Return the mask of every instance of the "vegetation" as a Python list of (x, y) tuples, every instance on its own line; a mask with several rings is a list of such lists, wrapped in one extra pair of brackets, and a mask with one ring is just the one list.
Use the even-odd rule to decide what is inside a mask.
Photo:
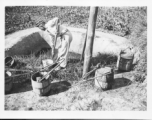
[[(49, 7), (37, 6), (17, 6), (13, 7), (6, 7), (6, 12), (5, 16), (6, 20), (6, 33), (13, 32), (22, 29), (35, 26), (35, 22), (36, 23), (41, 20), (46, 21), (47, 21), (54, 17), (59, 17), (62, 21), (63, 24), (65, 24), (76, 27), (87, 28), (88, 21), (89, 15), (89, 7), (77, 7), (73, 6), (69, 7), (70, 6), (66, 7), (53, 6)], [(130, 35), (134, 30), (138, 28), (138, 24), (139, 25), (146, 27), (147, 25), (147, 8), (145, 7), (100, 7), (98, 12), (97, 23), (96, 28), (101, 30), (110, 31), (121, 36), (123, 36)]]

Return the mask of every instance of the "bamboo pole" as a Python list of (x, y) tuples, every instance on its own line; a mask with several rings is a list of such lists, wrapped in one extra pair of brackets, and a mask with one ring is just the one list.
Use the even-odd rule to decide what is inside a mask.
[(90, 9), (89, 22), (88, 27), (87, 38), (85, 52), (84, 60), (83, 71), (83, 75), (87, 73), (90, 69), (90, 64), (92, 56), (93, 45), (95, 32), (96, 22), (98, 10), (98, 7), (90, 7)]

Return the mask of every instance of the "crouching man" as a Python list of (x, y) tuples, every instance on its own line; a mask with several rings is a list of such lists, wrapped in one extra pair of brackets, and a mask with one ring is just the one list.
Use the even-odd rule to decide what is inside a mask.
[[(54, 18), (47, 22), (48, 23), (42, 22), (38, 23), (37, 25), (40, 29), (44, 31), (43, 38), (46, 38), (45, 41), (48, 43), (52, 50), (51, 53), (52, 51), (52, 58), (53, 62), (57, 62), (62, 60), (63, 58), (64, 60), (60, 65), (57, 70), (63, 69), (66, 68), (68, 58), (68, 54), (70, 46), (72, 39), (72, 35), (70, 31), (66, 28), (61, 25), (59, 18), (55, 17), (57, 18)], [(47, 35), (47, 38), (46, 37)]]

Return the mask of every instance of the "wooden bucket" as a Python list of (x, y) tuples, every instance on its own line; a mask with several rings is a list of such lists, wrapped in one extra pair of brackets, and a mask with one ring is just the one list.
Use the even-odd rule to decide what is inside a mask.
[(50, 87), (51, 81), (50, 82), (49, 78), (45, 78), (40, 82), (36, 81), (39, 79), (39, 80), (44, 76), (39, 72), (36, 73), (31, 76), (31, 78), (33, 91), (40, 96), (44, 96), (45, 95), (50, 91)]
[(131, 70), (132, 68), (132, 67), (134, 56), (133, 54), (128, 54), (130, 55), (126, 54), (121, 54), (118, 56), (117, 65), (118, 70), (122, 71), (126, 71), (126, 72)]
[(101, 68), (96, 70), (95, 75), (95, 86), (102, 89), (103, 90), (105, 90), (112, 89), (112, 85), (114, 81), (114, 74), (113, 69), (109, 67), (104, 67), (106, 68)]
[[(12, 90), (13, 86), (13, 82), (11, 76), (11, 74), (8, 70), (6, 73), (5, 71), (5, 78), (6, 76), (5, 81), (5, 92), (8, 93)], [(8, 71), (9, 72), (10, 75), (8, 75)]]
[(5, 66), (9, 67), (13, 66), (14, 62), (15, 62), (13, 58), (11, 57), (5, 57)]

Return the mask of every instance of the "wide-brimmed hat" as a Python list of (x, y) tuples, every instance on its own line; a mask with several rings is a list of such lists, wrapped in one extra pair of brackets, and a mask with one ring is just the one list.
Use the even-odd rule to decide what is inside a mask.
[(58, 24), (60, 24), (60, 21), (58, 17), (56, 17), (47, 22), (45, 26), (46, 28), (49, 27), (54, 27)]

